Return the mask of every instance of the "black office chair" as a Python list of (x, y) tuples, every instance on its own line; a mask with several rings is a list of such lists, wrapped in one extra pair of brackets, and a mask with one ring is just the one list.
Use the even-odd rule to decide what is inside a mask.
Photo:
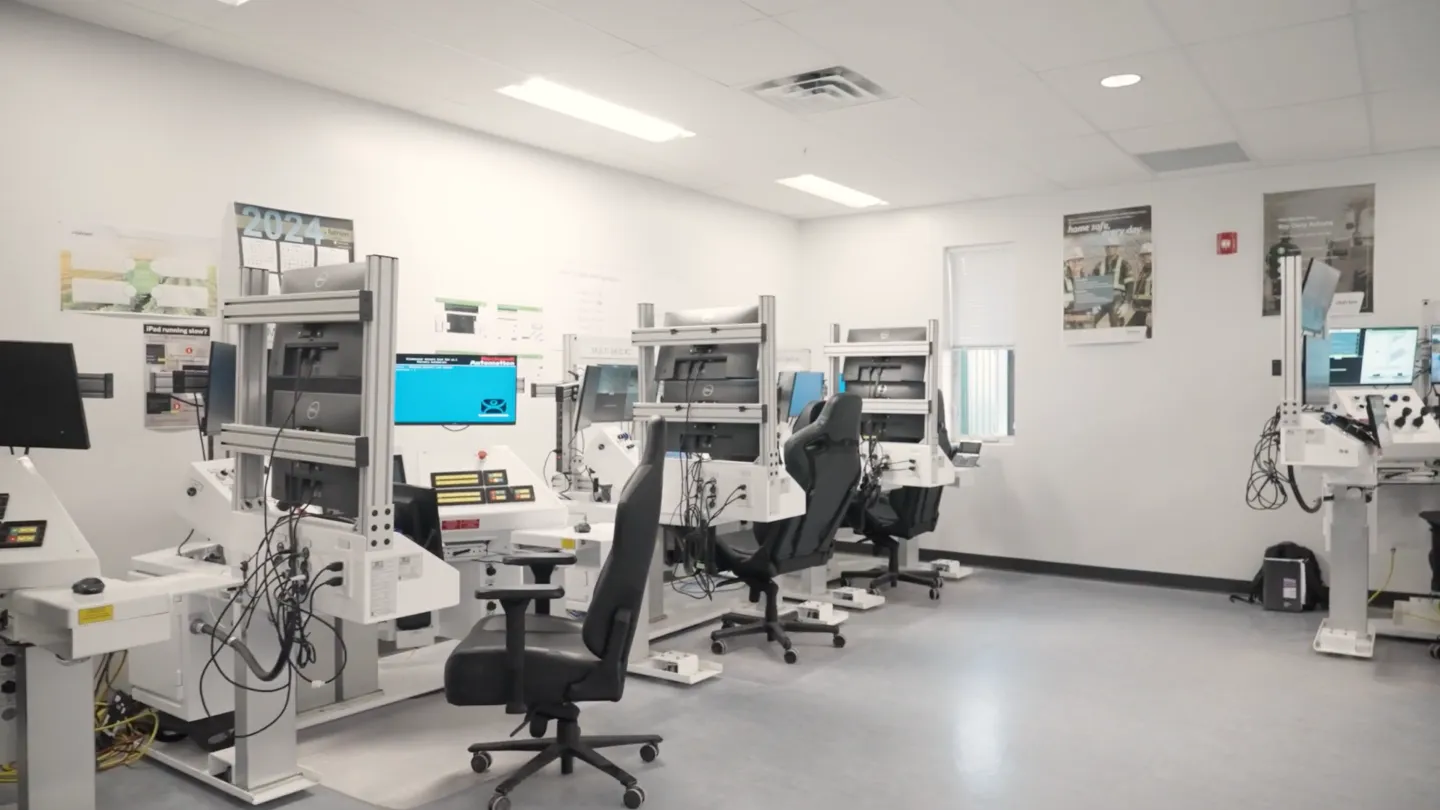
[(779, 576), (826, 564), (834, 552), (834, 539), (861, 476), (861, 463), (858, 451), (862, 399), (854, 394), (839, 394), (824, 402), (813, 403), (804, 409), (784, 449), (785, 468), (806, 493), (806, 512), (801, 516), (754, 525), (752, 533), (716, 538), (716, 568), (734, 575), (728, 582), (742, 582), (748, 586), (750, 602), (766, 601), (763, 619), (741, 613), (722, 616), (722, 628), (712, 633), (712, 652), (722, 654), (727, 650), (726, 639), (739, 636), (764, 634), (769, 641), (781, 644), (786, 662), (792, 664), (799, 660), (787, 633), (830, 633), (837, 648), (845, 645), (839, 626), (780, 617)]
[(558, 758), (562, 774), (571, 774), (576, 758), (610, 775), (625, 787), (624, 804), (638, 809), (646, 797), (635, 778), (596, 752), (599, 748), (640, 745), (642, 761), (650, 762), (658, 756), (660, 736), (582, 736), (578, 724), (578, 702), (619, 701), (623, 693), (630, 650), (637, 628), (658, 532), (665, 452), (664, 421), (656, 419), (644, 424), (644, 456), (618, 499), (613, 547), (600, 574), (586, 618), (577, 633), (527, 632), (527, 606), (532, 599), (559, 599), (565, 594), (561, 586), (539, 584), (478, 590), (475, 598), (499, 600), (507, 617), (504, 631), (489, 630), (482, 621), (456, 648), (446, 663), (445, 686), (447, 701), (458, 706), (504, 705), (509, 714), (525, 714), (532, 737), (542, 737), (552, 720), (557, 724), (554, 739), (512, 740), (471, 745), (472, 769), (481, 774), (492, 766), (492, 751), (532, 751), (538, 754), (495, 788), (488, 810), (509, 810), (509, 794), (522, 782)]
[[(886, 566), (879, 569), (841, 572), (842, 584), (848, 587), (852, 579), (869, 578), (868, 591), (878, 593), (883, 586), (897, 587), (902, 582), (927, 586), (931, 600), (938, 600), (944, 581), (937, 570), (932, 567), (903, 570), (901, 562), (903, 543), (935, 530), (938, 524), (938, 513), (943, 487), (924, 488), (906, 486), (888, 492), (864, 494), (852, 502), (844, 524), (887, 556)], [(943, 394), (939, 399), (937, 440), (942, 451), (952, 462), (958, 450), (951, 443), (946, 424)]]

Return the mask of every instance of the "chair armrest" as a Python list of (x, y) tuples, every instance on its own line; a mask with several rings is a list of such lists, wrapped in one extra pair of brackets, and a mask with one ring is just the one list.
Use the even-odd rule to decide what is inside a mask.
[(526, 712), (524, 693), (525, 617), (528, 604), (535, 599), (554, 599), (564, 596), (564, 587), (545, 585), (522, 585), (509, 587), (480, 588), (474, 592), (478, 599), (492, 599), (500, 601), (506, 616), (506, 634), (505, 639), (507, 668), (510, 675), (511, 690), (505, 711), (511, 714), (522, 714)]
[(574, 554), (567, 552), (522, 552), (524, 553), (508, 554), (501, 558), (502, 564), (511, 566), (520, 565), (524, 566), (541, 565), (561, 566), (575, 564), (577, 560)]
[(564, 596), (564, 587), (559, 585), (537, 584), (527, 584), (511, 586), (480, 588), (475, 591), (475, 598), (480, 599), (492, 599), (503, 603), (517, 603), (523, 611), (525, 604), (532, 600), (544, 600), (560, 598)]

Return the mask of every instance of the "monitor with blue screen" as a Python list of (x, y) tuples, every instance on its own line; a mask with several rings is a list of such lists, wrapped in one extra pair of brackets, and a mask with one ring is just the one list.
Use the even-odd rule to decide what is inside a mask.
[(806, 405), (822, 398), (824, 393), (824, 374), (820, 372), (808, 371), (800, 371), (795, 374), (788, 415), (790, 419), (797, 418)]
[(449, 355), (401, 354), (396, 360), (394, 421), (396, 425), (514, 425), (516, 420), (517, 364), (514, 355)]

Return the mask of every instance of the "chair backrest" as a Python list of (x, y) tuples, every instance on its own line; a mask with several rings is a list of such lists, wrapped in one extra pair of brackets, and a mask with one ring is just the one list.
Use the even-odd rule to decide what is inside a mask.
[(626, 610), (639, 617), (647, 585), (658, 533), (666, 446), (664, 421), (656, 417), (646, 422), (638, 422), (635, 429), (644, 431), (643, 458), (626, 483), (617, 501), (612, 549), (598, 577), (582, 629), (582, 640), (591, 653), (603, 658), (613, 645), (620, 644), (627, 653), (617, 659), (623, 661), (628, 658), (628, 649), (633, 639), (635, 623), (631, 623), (628, 638), (612, 638), (612, 630), (619, 611)]
[(787, 470), (807, 494), (807, 508), (796, 531), (776, 534), (771, 559), (776, 562), (828, 553), (833, 547), (835, 536), (860, 479), (862, 466), (859, 451), (862, 399), (855, 394), (838, 394), (819, 404), (818, 413), (811, 422), (791, 435), (783, 448)]
[(812, 424), (821, 414), (827, 401), (822, 399), (810, 402), (805, 405), (798, 414), (792, 427), (792, 436), (794, 431), (798, 431)]

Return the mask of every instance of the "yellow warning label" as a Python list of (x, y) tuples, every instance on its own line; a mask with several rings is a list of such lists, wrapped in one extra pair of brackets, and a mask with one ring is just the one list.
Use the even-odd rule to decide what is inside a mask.
[(575, 550), (577, 545), (576, 540), (572, 538), (561, 538), (561, 548), (567, 550)]
[(95, 607), (83, 608), (78, 611), (78, 623), (83, 626), (92, 624), (112, 621), (114, 618), (114, 605), (104, 605)]
[(481, 482), (479, 472), (443, 472), (431, 474), (432, 488), (437, 490), (454, 487), (478, 486)]

